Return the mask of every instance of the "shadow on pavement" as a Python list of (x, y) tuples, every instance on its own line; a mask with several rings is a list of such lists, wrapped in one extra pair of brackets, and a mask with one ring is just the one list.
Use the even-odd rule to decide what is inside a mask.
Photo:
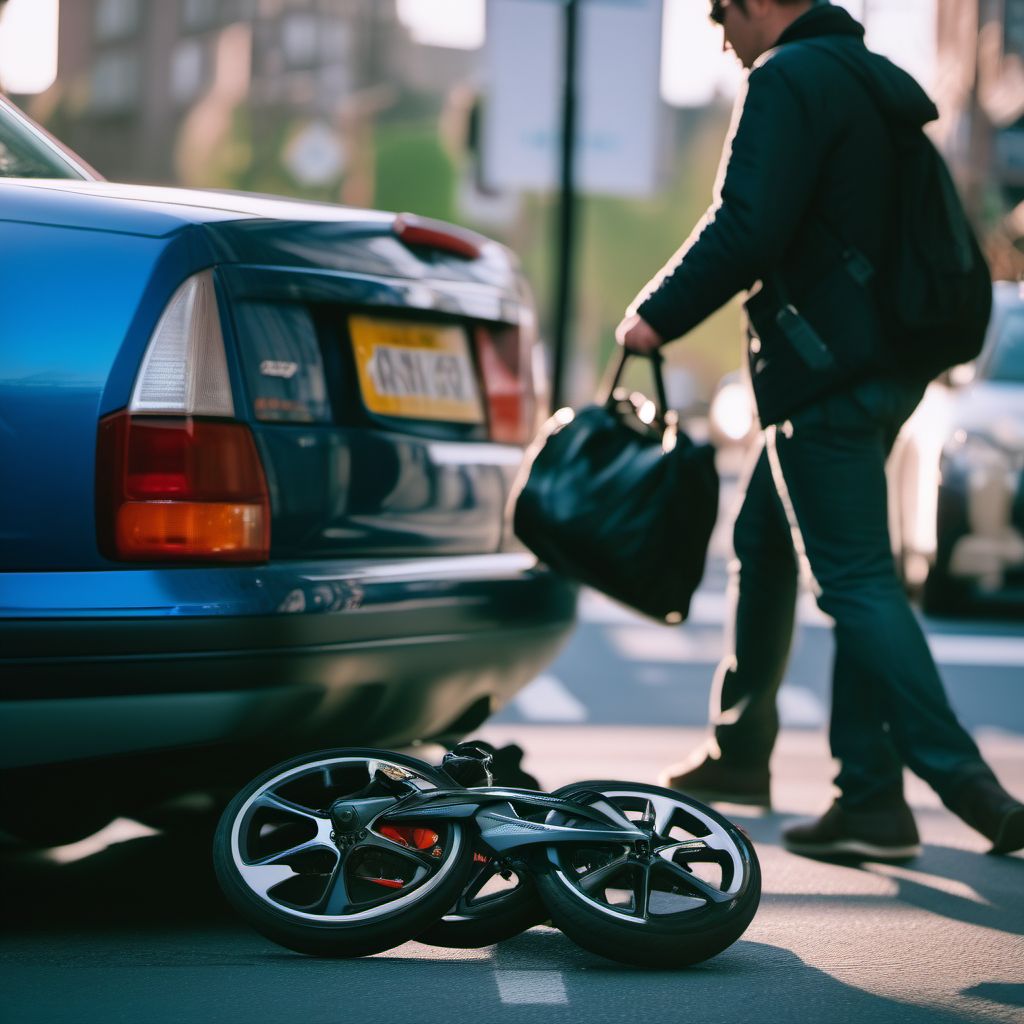
[(149, 927), (219, 922), (232, 916), (220, 893), (213, 873), (211, 853), (212, 832), (200, 831), (177, 835), (157, 834), (116, 843), (71, 863), (55, 863), (48, 851), (9, 849), (0, 852), (0, 871), (5, 877), (4, 931), (58, 932), (77, 925), (125, 925)]
[[(836, 979), (826, 971), (811, 966), (789, 949), (765, 943), (741, 940), (712, 960), (681, 971), (653, 971), (617, 964), (583, 951), (552, 929), (534, 929), (494, 949), (494, 967), (499, 972), (505, 967), (539, 971), (562, 970), (568, 1001), (577, 1013), (589, 1006), (599, 1006), (602, 1020), (628, 1019), (637, 1012), (638, 986), (642, 986), (644, 1006), (684, 1005), (697, 1008), (702, 1021), (776, 1020), (780, 1019), (871, 1022), (875, 1024), (962, 1024), (964, 1017), (955, 1013), (876, 995)], [(535, 1006), (530, 1009), (537, 1015), (545, 1008)], [(990, 994), (977, 992), (978, 997), (992, 999)]]
[[(955, 921), (998, 930), (1011, 935), (1024, 935), (1024, 898), (1021, 887), (1024, 880), (1024, 858), (1019, 855), (997, 856), (927, 843), (921, 856), (892, 865), (846, 858), (826, 859), (800, 858), (821, 871), (836, 866), (884, 876), (896, 884), (896, 894), (883, 898)], [(773, 813), (747, 816), (732, 813), (758, 847), (779, 846), (780, 831), (792, 816)], [(786, 897), (794, 901), (837, 900), (836, 894), (824, 891), (820, 897), (812, 893)], [(853, 902), (876, 899), (852, 895), (840, 898)]]
[[(843, 981), (783, 946), (742, 939), (713, 960), (682, 971), (648, 971), (615, 963), (584, 951), (552, 928), (540, 927), (486, 951), (455, 951), (410, 944), (363, 961), (322, 961), (281, 950), (242, 926), (222, 900), (213, 875), (208, 833), (147, 836), (118, 843), (73, 863), (58, 864), (44, 854), (9, 850), (0, 854), (0, 868), (6, 881), (4, 927), (15, 955), (7, 969), (18, 968), (20, 1021), (124, 1020), (125, 1006), (148, 1006), (153, 1024), (216, 1019), (235, 1021), (327, 1020), (326, 994), (344, 988), (346, 1005), (358, 1006), (361, 1022), (392, 1021), (395, 1010), (380, 986), (422, 1006), (447, 1006), (457, 991), (461, 1018), (494, 1019), (498, 1007), (505, 1022), (566, 1021), (567, 1003), (574, 1019), (601, 1021), (632, 1019), (637, 1013), (693, 1010), (706, 1023), (785, 1019), (888, 1024), (963, 1024), (961, 1014), (873, 993)], [(894, 901), (1016, 934), (1021, 932), (995, 901), (1019, 902), (1020, 865), (942, 847), (930, 847), (913, 867), (922, 880), (893, 876), (900, 890)], [(992, 981), (962, 990), (962, 997), (1015, 1008), (1024, 1002), (1024, 986)], [(38, 993), (62, 968), (88, 966), (75, 972), (75, 997), (65, 1006), (60, 991)], [(955, 878), (992, 905), (953, 896), (928, 886), (927, 876)], [(559, 1001), (506, 999), (506, 985), (515, 993), (535, 984), (560, 996)], [(750, 830), (777, 836), (777, 824), (765, 819)], [(141, 941), (122, 942), (125, 931), (146, 933)], [(812, 894), (792, 897), (812, 906), (823, 897)], [(857, 904), (858, 896), (830, 898)], [(223, 1003), (228, 988), (235, 1002)]]
[(989, 982), (976, 985), (963, 991), (963, 995), (972, 996), (1008, 1006), (1017, 1007), (1024, 1007), (1024, 984), (1002, 983)]
[[(907, 905), (954, 920), (1015, 935), (1024, 935), (1024, 899), (1021, 888), (1024, 877), (1024, 859), (1018, 856), (994, 856), (929, 844), (925, 846), (922, 856), (897, 868), (868, 864), (862, 865), (862, 870), (883, 874), (896, 882), (897, 892), (895, 898)], [(943, 880), (954, 883), (954, 887), (943, 886)]]

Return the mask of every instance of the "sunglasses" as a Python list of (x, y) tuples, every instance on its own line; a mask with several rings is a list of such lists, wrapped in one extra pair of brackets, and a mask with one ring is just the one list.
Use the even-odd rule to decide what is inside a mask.
[(730, 5), (730, 0), (712, 0), (709, 13), (709, 17), (712, 22), (720, 26), (724, 24), (726, 10)]

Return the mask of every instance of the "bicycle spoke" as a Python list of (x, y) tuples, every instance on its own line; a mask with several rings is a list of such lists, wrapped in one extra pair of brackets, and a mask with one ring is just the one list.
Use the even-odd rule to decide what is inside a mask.
[(335, 916), (344, 914), (351, 904), (351, 899), (349, 893), (345, 876), (346, 858), (340, 858), (328, 883), (326, 891), (317, 908), (317, 912), (326, 915)]
[(254, 805), (270, 808), (292, 814), (319, 823), (325, 820), (319, 816), (311, 809), (295, 803), (270, 792), (264, 792), (254, 801)]
[(620, 872), (630, 863), (628, 856), (623, 855), (610, 863), (591, 870), (581, 876), (577, 876), (577, 883), (585, 892), (590, 893), (596, 889), (601, 890), (607, 887), (608, 881)]
[(660, 835), (667, 836), (671, 827), (673, 817), (678, 809), (678, 805), (668, 798), (652, 795), (649, 800), (655, 823), (655, 831)]
[(671, 875), (676, 884), (680, 884), (692, 894), (698, 895), (714, 903), (724, 902), (732, 898), (730, 895), (706, 882), (681, 866), (667, 860), (662, 860), (661, 865), (662, 869)]
[(637, 884), (634, 889), (634, 915), (646, 920), (649, 915), (649, 909), (652, 871), (650, 864), (638, 865), (637, 870), (640, 876)]
[(325, 843), (318, 837), (251, 862), (250, 867), (259, 867), (276, 864), (292, 856), (311, 850), (325, 850), (337, 857), (339, 852), (333, 844)]
[(279, 864), (258, 864), (254, 865), (239, 865), (238, 870), (248, 886), (259, 896), (266, 898), (269, 891), (281, 883), (297, 876), (298, 873), (287, 865)]
[(724, 852), (710, 846), (703, 839), (695, 839), (678, 842), (672, 842), (658, 847), (656, 851), (659, 856), (666, 860), (670, 860), (675, 863), (685, 862), (700, 863), (708, 862), (715, 863), (721, 863)]

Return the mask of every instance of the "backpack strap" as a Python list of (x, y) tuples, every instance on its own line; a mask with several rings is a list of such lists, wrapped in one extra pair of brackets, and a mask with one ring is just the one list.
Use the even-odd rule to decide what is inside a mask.
[[(883, 106), (880, 95), (863, 62), (841, 45), (830, 44), (819, 38), (799, 41), (790, 45), (801, 45), (829, 54), (851, 74), (862, 86), (877, 110), (885, 127), (894, 151), (898, 154), (902, 146), (905, 152), (908, 145), (923, 144), (933, 149), (933, 144), (922, 128), (907, 132), (901, 141), (901, 133)], [(955, 239), (959, 266), (963, 271), (969, 268), (974, 259), (972, 235), (966, 218), (957, 216), (955, 212), (960, 209), (960, 200), (954, 183), (947, 173), (940, 177), (943, 205), (949, 215), (947, 219)], [(936, 159), (942, 160), (937, 153)]]
[[(849, 75), (857, 80), (872, 101), (886, 129), (894, 148), (896, 144), (892, 125), (883, 108), (881, 102), (863, 65), (855, 55), (844, 51), (844, 47), (819, 38), (797, 40), (786, 45), (813, 49), (829, 55), (845, 68)], [(825, 216), (819, 212), (811, 223), (828, 239), (831, 249), (838, 259), (846, 265), (847, 272), (863, 287), (875, 276), (876, 268), (867, 256), (858, 249), (849, 245), (847, 241)]]
[[(827, 370), (834, 365), (834, 358), (828, 347), (792, 301), (781, 273), (774, 271), (765, 276), (764, 283), (773, 294), (778, 307), (774, 315), (775, 324), (806, 364), (814, 369)], [(876, 268), (864, 253), (847, 243), (838, 231), (820, 212), (809, 221), (823, 243), (822, 248), (826, 263), (830, 266), (839, 265), (861, 289), (866, 289), (876, 273)], [(855, 59), (839, 52), (839, 48), (811, 40), (800, 40), (788, 45), (800, 45), (826, 52), (834, 57), (856, 77), (870, 94), (870, 86), (865, 74), (855, 67)]]

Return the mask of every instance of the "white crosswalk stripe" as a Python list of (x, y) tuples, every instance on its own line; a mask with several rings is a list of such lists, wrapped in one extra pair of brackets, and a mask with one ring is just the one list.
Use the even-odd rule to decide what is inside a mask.
[(958, 665), (1024, 667), (1024, 637), (1009, 637), (947, 634), (931, 634), (927, 639), (937, 663), (948, 665)]
[[(662, 626), (593, 591), (584, 590), (580, 596), (579, 617), (582, 623), (610, 626), (609, 637), (614, 648), (625, 660), (637, 662), (714, 663), (721, 657), (723, 638), (687, 628), (694, 626), (722, 626), (728, 613), (727, 597), (724, 593), (700, 591), (695, 595), (687, 623), (677, 627)], [(966, 633), (932, 633), (927, 633), (927, 640), (937, 663), (941, 665), (1024, 667), (1024, 635), (995, 636)], [(828, 628), (833, 620), (818, 609), (811, 595), (803, 593), (798, 604), (798, 625), (807, 628)]]
[(617, 652), (623, 657), (632, 661), (669, 662), (687, 663), (702, 662), (715, 663), (721, 658), (723, 647), (723, 637), (720, 630), (710, 634), (707, 630), (695, 631), (662, 628), (645, 624), (637, 626), (616, 626), (608, 630), (608, 639)]
[(516, 709), (527, 721), (546, 722), (580, 723), (586, 721), (588, 716), (586, 707), (576, 698), (560, 680), (551, 675), (541, 675), (517, 694), (512, 703)]
[[(675, 627), (665, 627), (592, 590), (584, 589), (580, 593), (579, 614), (580, 621), (592, 624), (640, 624), (659, 629), (671, 629)], [(723, 623), (728, 611), (728, 599), (724, 592), (701, 590), (694, 595), (687, 622), (693, 625), (719, 625)], [(797, 608), (798, 622), (802, 625), (825, 627), (832, 625), (832, 619), (820, 611), (810, 594), (805, 592), (800, 595)]]
[(778, 695), (778, 711), (781, 724), (785, 727), (796, 727), (801, 728), (824, 726), (828, 719), (828, 710), (818, 696), (806, 688), (787, 683), (780, 688)]
[(568, 1004), (568, 999), (561, 971), (517, 970), (500, 970), (495, 972), (495, 976), (501, 1001), (506, 1004)]

